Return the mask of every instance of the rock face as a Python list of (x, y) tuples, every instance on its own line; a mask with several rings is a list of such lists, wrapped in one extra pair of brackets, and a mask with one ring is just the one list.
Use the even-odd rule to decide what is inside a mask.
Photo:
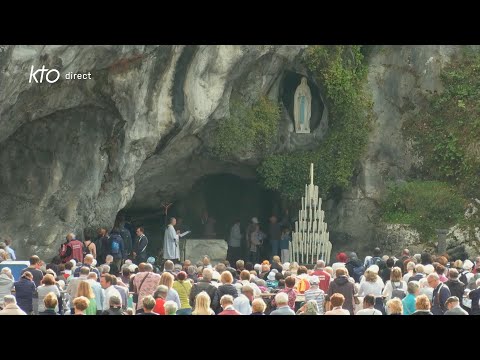
[[(86, 227), (111, 226), (118, 211), (127, 206), (131, 209), (157, 209), (161, 200), (189, 190), (197, 179), (205, 175), (226, 172), (246, 178), (256, 177), (254, 169), (261, 159), (253, 157), (225, 163), (210, 158), (205, 152), (213, 127), (228, 115), (230, 99), (239, 97), (251, 104), (264, 95), (281, 102), (283, 108), (277, 150), (308, 149), (318, 144), (328, 129), (328, 111), (321, 102), (322, 93), (316, 93), (317, 124), (310, 134), (295, 134), (288, 104), (283, 103), (286, 79), (294, 89), (298, 78), (305, 75), (313, 86), (314, 81), (298, 60), (305, 46), (0, 46), (0, 236), (11, 235), (18, 255), (22, 258), (34, 253), (47, 258), (54, 255), (67, 232), (82, 233)], [(363, 157), (351, 191), (344, 193), (339, 202), (331, 202), (326, 210), (334, 244), (360, 250), (369, 249), (375, 237), (376, 224), (373, 218), (387, 181), (405, 179), (415, 161), (399, 131), (405, 119), (419, 107), (420, 94), (441, 89), (439, 74), (441, 67), (459, 47), (451, 46), (388, 46), (375, 48), (371, 58), (368, 86), (373, 95), (376, 118), (367, 154)], [(30, 69), (43, 67), (58, 70), (62, 76), (56, 83), (29, 83)], [(64, 75), (70, 73), (91, 73), (92, 80), (65, 80)]]
[[(454, 53), (461, 50), (461, 46), (381, 46), (374, 49), (370, 60), (367, 86), (373, 97), (375, 118), (373, 129), (369, 138), (368, 150), (361, 160), (361, 166), (353, 181), (353, 187), (344, 193), (339, 202), (330, 202), (327, 213), (329, 228), (333, 230), (334, 247), (338, 249), (353, 248), (363, 255), (369, 255), (374, 247), (384, 243), (378, 222), (378, 204), (385, 192), (387, 183), (405, 180), (412, 170), (412, 166), (418, 161), (411, 152), (409, 144), (402, 136), (402, 125), (410, 116), (419, 111), (426, 94), (443, 90), (439, 75), (442, 68)], [(399, 251), (402, 245), (397, 243), (398, 247), (390, 250)]]
[[(187, 239), (185, 246), (185, 253), (186, 259), (190, 259), (192, 262), (192, 264), (196, 264), (197, 262), (202, 260), (205, 255), (209, 255), (212, 264), (215, 264), (226, 259), (227, 255), (228, 246), (226, 241), (222, 239)], [(183, 253), (181, 249), (182, 257)]]
[[(54, 255), (69, 230), (80, 233), (87, 227), (111, 226), (116, 215), (132, 198), (136, 187), (143, 189), (132, 202), (133, 207), (146, 208), (158, 202), (163, 194), (171, 195), (189, 188), (198, 177), (222, 169), (223, 164), (207, 159), (198, 160), (208, 135), (207, 128), (227, 115), (231, 93), (246, 94), (245, 100), (254, 101), (263, 93), (276, 98), (283, 71), (292, 67), (304, 46), (1, 46), (0, 57), (0, 156), (2, 163), (0, 174), (0, 236), (11, 235), (20, 258), (35, 253), (43, 257)], [(62, 77), (55, 83), (29, 81), (32, 66), (36, 68), (58, 69)], [(65, 80), (64, 75), (70, 73), (91, 73), (92, 80)], [(230, 171), (243, 172), (241, 165)]]

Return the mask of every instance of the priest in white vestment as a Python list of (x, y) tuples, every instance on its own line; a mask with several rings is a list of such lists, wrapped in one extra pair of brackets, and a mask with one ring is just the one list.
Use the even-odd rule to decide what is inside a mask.
[(168, 226), (165, 231), (164, 239), (163, 258), (166, 260), (171, 260), (180, 259), (179, 239), (179, 235), (174, 227), (176, 224), (176, 218), (171, 218)]

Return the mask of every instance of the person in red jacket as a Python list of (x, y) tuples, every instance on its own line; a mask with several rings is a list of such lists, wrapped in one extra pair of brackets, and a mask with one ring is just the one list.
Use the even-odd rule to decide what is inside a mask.
[(224, 310), (217, 315), (243, 315), (233, 307), (233, 297), (230, 295), (223, 295), (220, 301), (220, 303), (223, 309)]
[(66, 242), (61, 246), (60, 253), (61, 258), (63, 263), (68, 263), (71, 259), (75, 259), (78, 262), (83, 263), (83, 243), (75, 238), (75, 234), (69, 233), (66, 237)]
[(314, 270), (312, 274), (310, 275), (315, 276), (319, 277), (319, 288), (325, 292), (326, 293), (327, 293), (329, 288), (331, 276), (324, 270), (325, 266), (325, 262), (322, 260), (318, 260)]

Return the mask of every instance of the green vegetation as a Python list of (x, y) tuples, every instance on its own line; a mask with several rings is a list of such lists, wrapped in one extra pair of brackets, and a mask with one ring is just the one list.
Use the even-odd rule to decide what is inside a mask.
[(308, 151), (271, 155), (267, 157), (257, 170), (265, 188), (279, 191), (282, 196), (291, 200), (297, 200), (303, 195), (305, 183), (309, 180), (309, 164), (313, 161), (315, 168), (315, 179), (323, 197), (331, 195), (335, 190), (342, 190), (349, 186), (357, 163), (367, 144), (372, 114), (371, 110), (372, 104), (363, 87), (366, 79), (367, 70), (361, 46), (312, 46), (307, 49), (304, 60), (309, 68), (315, 75), (326, 96), (326, 101), (329, 112), (329, 127), (328, 132), (318, 148), (312, 151)]
[(480, 227), (480, 217), (478, 212), (466, 219), (464, 215), (467, 204), (480, 197), (480, 54), (471, 50), (466, 50), (453, 58), (442, 71), (441, 77), (444, 87), (443, 91), (434, 93), (427, 97), (425, 108), (405, 123), (403, 128), (404, 134), (414, 145), (414, 149), (424, 162), (418, 172), (418, 180), (403, 185), (390, 188), (388, 195), (383, 204), (383, 220), (388, 222), (409, 224), (420, 233), (422, 242), (428, 242), (434, 239), (434, 228), (447, 228), (457, 223), (465, 230), (469, 230), (470, 237), (467, 241), (472, 246), (477, 246), (473, 235), (475, 227)]
[(480, 197), (480, 53), (469, 50), (455, 57), (443, 70), (441, 76), (444, 87), (444, 92), (433, 94), (428, 100), (428, 105), (425, 110), (405, 123), (404, 130), (406, 136), (414, 141), (416, 151), (423, 157), (422, 178), (445, 181), (458, 187), (466, 198)]
[(387, 196), (382, 205), (382, 214), (383, 220), (389, 223), (407, 224), (418, 231), (422, 242), (429, 242), (436, 239), (436, 229), (446, 229), (462, 221), (465, 207), (465, 201), (454, 187), (444, 182), (432, 181), (413, 181), (390, 186)]
[(278, 132), (278, 125), (280, 117), (280, 108), (276, 103), (266, 98), (261, 98), (252, 108), (240, 102), (232, 102), (230, 110), (230, 117), (221, 122), (213, 135), (213, 141), (210, 150), (212, 154), (220, 159), (225, 160), (229, 159), (236, 155), (252, 152), (257, 152), (261, 154), (266, 154), (270, 151)]

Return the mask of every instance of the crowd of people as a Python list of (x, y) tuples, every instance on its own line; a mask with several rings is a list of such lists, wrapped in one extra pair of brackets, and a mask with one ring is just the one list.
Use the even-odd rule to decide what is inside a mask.
[[(87, 237), (83, 242), (76, 239), (74, 234), (68, 234), (66, 243), (60, 248), (60, 254), (47, 264), (35, 255), (30, 257), (28, 266), (16, 280), (8, 266), (1, 269), (0, 277), (0, 315), (68, 315), (319, 315), (480, 315), (480, 256), (475, 261), (451, 259), (446, 255), (434, 256), (427, 253), (411, 255), (406, 248), (399, 258), (385, 255), (377, 248), (362, 261), (353, 253), (337, 253), (335, 262), (328, 266), (320, 259), (312, 269), (297, 263), (283, 262), (277, 254), (269, 261), (255, 262), (238, 260), (233, 264), (226, 260), (213, 265), (207, 255), (196, 264), (187, 259), (182, 263), (167, 260), (160, 266), (153, 257), (140, 256), (144, 234), (142, 228), (137, 228), (137, 237), (132, 247), (132, 259), (107, 253), (104, 259), (96, 247), (97, 241), (93, 242)], [(10, 242), (0, 244), (0, 261), (14, 259), (15, 254)], [(111, 240), (102, 248), (122, 251), (122, 244), (113, 245)], [(106, 236), (103, 229), (99, 229), (99, 236)]]

